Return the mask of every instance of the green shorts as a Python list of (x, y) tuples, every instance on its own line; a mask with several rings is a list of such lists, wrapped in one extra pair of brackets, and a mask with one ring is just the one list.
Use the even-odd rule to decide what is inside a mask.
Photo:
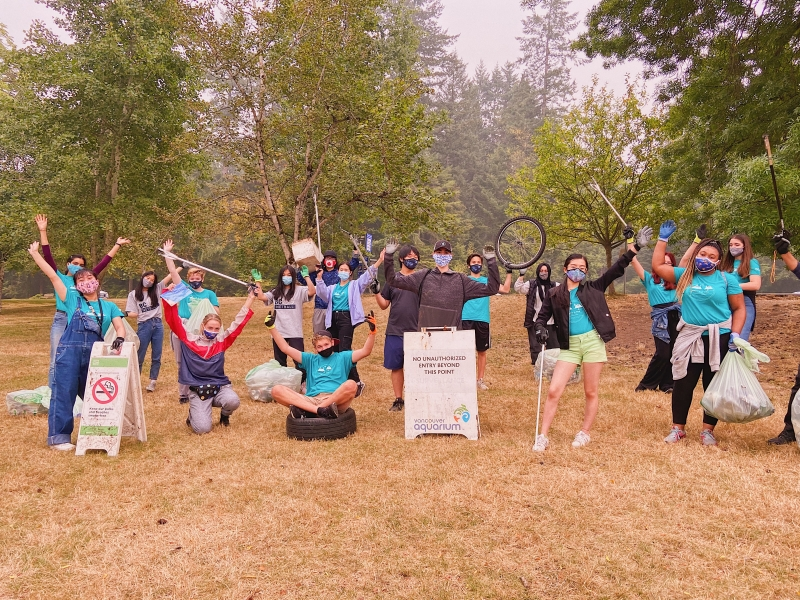
[(562, 349), (559, 354), (557, 360), (579, 365), (583, 363), (602, 363), (607, 362), (607, 358), (605, 344), (595, 329), (586, 333), (569, 337), (569, 350)]

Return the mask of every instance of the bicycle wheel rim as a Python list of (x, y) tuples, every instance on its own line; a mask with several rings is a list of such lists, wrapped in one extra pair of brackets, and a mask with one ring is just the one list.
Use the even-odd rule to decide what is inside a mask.
[(514, 269), (521, 269), (529, 267), (541, 257), (544, 252), (546, 241), (546, 235), (543, 226), (535, 218), (524, 216), (512, 218), (502, 225), (497, 237), (495, 245), (498, 261), (507, 268)]

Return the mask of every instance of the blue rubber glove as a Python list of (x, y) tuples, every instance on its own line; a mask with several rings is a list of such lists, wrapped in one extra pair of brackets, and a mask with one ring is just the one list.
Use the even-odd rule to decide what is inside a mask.
[(677, 229), (676, 223), (672, 220), (667, 220), (660, 226), (659, 233), (659, 241), (663, 241), (667, 242)]
[(739, 334), (735, 332), (731, 332), (730, 334), (729, 343), (729, 350), (733, 352), (735, 352), (739, 351), (739, 348), (735, 345), (734, 340), (740, 338), (740, 334)]

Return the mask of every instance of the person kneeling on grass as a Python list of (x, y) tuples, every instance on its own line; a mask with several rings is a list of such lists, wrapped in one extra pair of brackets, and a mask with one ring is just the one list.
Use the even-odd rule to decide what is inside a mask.
[(228, 329), (222, 332), (222, 321), (218, 314), (212, 313), (204, 316), (202, 336), (187, 332), (179, 315), (178, 306), (164, 299), (163, 310), (167, 323), (180, 342), (180, 356), (178, 382), (188, 388), (189, 413), (186, 423), (197, 434), (210, 433), (212, 426), (212, 406), (221, 408), (220, 425), (229, 426), (229, 416), (240, 406), (240, 400), (224, 371), (225, 363), (225, 352), (233, 343), (253, 315), (251, 308), (256, 292), (262, 291), (256, 286), (256, 291), (251, 290), (243, 306)]
[(370, 331), (361, 350), (334, 352), (334, 347), (338, 342), (327, 330), (317, 331), (312, 338), (312, 344), (317, 353), (301, 352), (290, 346), (275, 327), (275, 316), (272, 311), (266, 317), (265, 324), (279, 349), (293, 359), (296, 364), (307, 373), (307, 391), (306, 396), (294, 391), (286, 386), (278, 385), (272, 388), (273, 399), (279, 404), (289, 407), (291, 416), (297, 418), (320, 417), (330, 419), (337, 418), (340, 412), (346, 411), (355, 397), (358, 389), (356, 382), (348, 378), (351, 368), (360, 360), (370, 355), (374, 346), (374, 342), (377, 331), (375, 314), (371, 311), (366, 318)]

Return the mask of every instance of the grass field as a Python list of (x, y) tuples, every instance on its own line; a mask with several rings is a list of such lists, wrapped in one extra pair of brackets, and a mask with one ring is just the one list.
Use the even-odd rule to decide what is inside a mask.
[[(368, 387), (365, 397), (356, 401), (358, 433), (337, 442), (298, 442), (285, 439), (285, 408), (249, 400), (242, 380), (249, 369), (271, 358), (271, 345), (263, 324), (264, 306), (228, 353), (227, 370), (243, 400), (228, 429), (217, 426), (205, 437), (191, 434), (185, 424), (187, 408), (177, 403), (175, 361), (167, 346), (157, 392), (144, 397), (149, 442), (123, 441), (119, 456), (58, 454), (45, 447), (46, 417), (0, 417), (0, 598), (344, 598), (800, 598), (800, 452), (796, 446), (768, 447), (764, 441), (779, 432), (797, 362), (797, 310), (794, 298), (759, 300), (759, 330), (752, 341), (774, 357), (760, 377), (777, 410), (772, 417), (745, 426), (719, 425), (720, 448), (700, 447), (699, 391), (690, 416), (687, 440), (675, 447), (663, 444), (671, 418), (669, 397), (659, 393), (632, 393), (652, 350), (646, 304), (642, 296), (613, 299), (611, 305), (621, 336), (609, 345), (611, 361), (602, 378), (600, 414), (589, 447), (576, 451), (569, 445), (582, 420), (582, 388), (569, 385), (551, 433), (551, 447), (543, 456), (531, 453), (535, 422), (536, 392), (522, 323), (523, 298), (513, 296), (493, 298), (493, 341), (487, 377), (492, 389), (479, 397), (482, 438), (477, 442), (446, 436), (405, 441), (402, 414), (386, 412), (393, 399), (388, 373), (382, 368), (382, 333), (374, 353), (358, 367)], [(0, 316), (0, 390), (30, 389), (46, 382), (51, 304), (44, 301), (5, 301)], [(222, 299), (225, 323), (233, 317), (242, 299)], [(357, 346), (366, 333), (357, 329)], [(382, 331), (387, 312), (378, 317)]]

